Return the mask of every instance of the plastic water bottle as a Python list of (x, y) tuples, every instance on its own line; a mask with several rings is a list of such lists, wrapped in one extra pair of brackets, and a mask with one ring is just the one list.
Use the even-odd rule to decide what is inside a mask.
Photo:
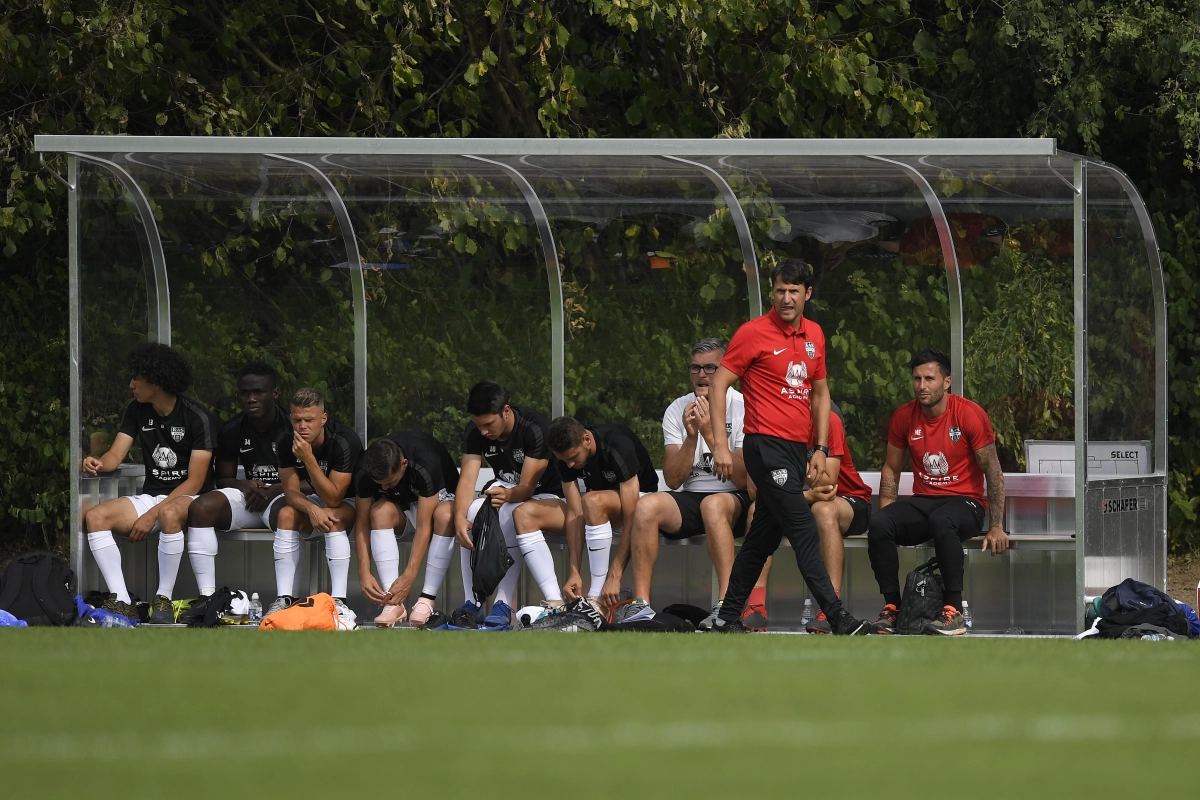
[(262, 621), (263, 611), (261, 602), (258, 593), (254, 592), (251, 597), (249, 606), (248, 623), (256, 625)]
[(805, 599), (800, 622), (802, 626), (807, 626), (812, 621), (814, 616), (812, 603), (811, 599)]
[(973, 629), (973, 622), (968, 602), (964, 599), (962, 608), (964, 625), (966, 630), (969, 632)]

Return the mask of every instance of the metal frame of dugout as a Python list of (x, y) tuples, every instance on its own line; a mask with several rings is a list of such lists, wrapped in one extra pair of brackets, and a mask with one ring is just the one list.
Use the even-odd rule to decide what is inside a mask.
[[(829, 263), (861, 267), (844, 280), (871, 278), (862, 263), (936, 265), (926, 284), (894, 288), (929, 295), (928, 327), (909, 342), (885, 342), (906, 352), (943, 342), (951, 355), (957, 390), (971, 396), (971, 357), (965, 336), (989, 310), (979, 305), (989, 276), (979, 245), (990, 233), (973, 228), (979, 218), (1004, 221), (999, 237), (1024, 236), (1023, 250), (1051, 255), (1030, 260), (1034, 276), (1061, 270), (1072, 308), (1073, 436), (1060, 436), (1046, 471), (1009, 472), (1006, 518), (1016, 546), (1004, 558), (970, 555), (966, 591), (979, 629), (1062, 633), (1080, 628), (1085, 601), (1128, 576), (1166, 589), (1166, 310), (1163, 276), (1154, 230), (1135, 186), (1113, 165), (1063, 152), (1049, 139), (808, 140), (639, 140), (374, 139), (37, 136), (37, 152), (65, 154), (68, 189), (70, 310), (71, 464), (84, 455), (84, 429), (119, 412), (128, 397), (88, 371), (108, 362), (123, 370), (118, 351), (143, 338), (210, 355), (230, 342), (201, 342), (195, 321), (238, 299), (213, 281), (238, 261), (236, 249), (278, 243), (283, 265), (309, 281), (301, 290), (333, 286), (338, 363), (313, 363), (309, 375), (328, 376), (341, 413), (365, 441), (408, 417), (386, 404), (421, 403), (436, 378), (397, 374), (405, 319), (441, 311), (420, 306), (425, 295), (405, 284), (383, 284), (394, 276), (455, 281), (491, 252), (470, 250), (489, 231), (508, 243), (494, 250), (512, 281), (542, 275), (531, 306), (537, 334), (516, 357), (538, 368), (536, 402), (554, 414), (587, 409), (588, 375), (607, 365), (598, 319), (577, 327), (585, 276), (593, 278), (587, 302), (644, 295), (729, 299), (719, 323), (727, 329), (763, 311), (762, 263), (807, 247)], [(680, 599), (703, 605), (713, 588), (703, 547), (663, 548), (655, 578), (655, 606)], [(662, 290), (630, 266), (641, 253), (602, 250), (615, 220), (629, 238), (637, 219), (668, 226), (688, 252), (646, 252), (655, 281), (674, 270), (679, 283)], [(84, 479), (72, 481), (72, 563), (90, 589), (81, 524), (83, 504), (135, 490), (128, 478)], [(879, 602), (862, 543), (849, 541), (844, 593), (853, 611), (870, 614)], [(797, 618), (805, 592), (791, 559), (780, 558), (771, 582), (772, 619), (786, 626)], [(249, 540), (242, 555), (223, 544), (220, 570), (270, 585), (269, 564), (254, 564)], [(440, 359), (482, 379), (486, 364), (446, 345)], [(835, 398), (845, 403), (837, 361), (840, 346), (831, 335), (830, 376)], [(712, 290), (687, 282), (685, 264), (707, 263)], [(271, 341), (281, 359), (315, 357), (290, 339)], [(387, 318), (380, 287), (407, 301), (405, 316)], [(490, 319), (493, 335), (518, 336), (520, 323)], [(594, 289), (606, 270), (623, 275), (623, 285)], [(413, 233), (387, 220), (434, 222)], [(878, 481), (869, 459), (854, 453), (869, 482)], [(837, 308), (821, 322), (830, 336), (839, 320)], [(525, 600), (537, 600), (536, 587), (523, 583)], [(904, 234), (883, 243), (889, 224)], [(281, 330), (304, 320), (274, 319)], [(852, 305), (840, 316), (862, 321)], [(903, 387), (904, 375), (879, 379)], [(902, 568), (921, 556), (910, 550)], [(295, 241), (304, 225), (312, 238)]]

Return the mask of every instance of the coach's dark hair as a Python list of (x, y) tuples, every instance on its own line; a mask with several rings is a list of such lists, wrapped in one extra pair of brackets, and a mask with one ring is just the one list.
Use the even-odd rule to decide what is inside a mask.
[(937, 363), (943, 377), (951, 375), (951, 362), (949, 356), (944, 352), (937, 348), (927, 348), (915, 354), (910, 361), (910, 370), (915, 369), (920, 366), (931, 363)]
[(278, 374), (276, 370), (268, 364), (262, 361), (253, 361), (242, 366), (238, 371), (236, 376), (239, 380), (244, 377), (249, 376), (259, 376), (268, 378), (273, 387), (278, 386)]
[(472, 386), (469, 392), (467, 405), (469, 414), (473, 416), (496, 414), (501, 414), (505, 406), (509, 405), (510, 401), (508, 392), (500, 384), (489, 381), (481, 381)]
[(720, 339), (712, 337), (706, 337), (696, 342), (691, 349), (692, 356), (719, 350), (723, 355), (726, 350), (726, 343)]
[(554, 453), (561, 453), (569, 451), (579, 446), (586, 431), (583, 425), (574, 418), (563, 416), (552, 421), (548, 429), (548, 446)]
[(370, 445), (365, 452), (365, 468), (371, 479), (378, 483), (383, 481), (399, 470), (404, 454), (399, 445), (391, 439), (381, 438)]
[(324, 408), (324, 399), (322, 393), (316, 389), (307, 387), (296, 390), (291, 399), (291, 406), (298, 408), (306, 408), (319, 407)]
[(779, 261), (771, 273), (771, 283), (773, 287), (776, 281), (780, 281), (785, 284), (811, 286), (813, 277), (812, 270), (809, 264), (800, 258), (787, 258)]
[(164, 344), (146, 342), (135, 346), (129, 354), (128, 365), (132, 377), (139, 377), (173, 395), (179, 395), (185, 392), (192, 386), (193, 378), (192, 369), (185, 358), (169, 346)]

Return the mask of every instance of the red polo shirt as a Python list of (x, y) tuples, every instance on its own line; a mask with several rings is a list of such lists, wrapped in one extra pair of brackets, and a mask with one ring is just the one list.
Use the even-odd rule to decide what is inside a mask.
[(888, 436), (889, 444), (900, 449), (908, 448), (914, 476), (914, 496), (964, 496), (978, 501), (986, 507), (985, 476), (975, 456), (975, 451), (995, 442), (995, 436), (988, 415), (979, 405), (960, 396), (950, 394), (945, 412), (934, 419), (928, 419), (915, 399), (901, 406), (893, 415)]
[(818, 324), (805, 318), (797, 331), (785, 323), (773, 307), (767, 314), (743, 324), (732, 337), (721, 363), (740, 378), (745, 407), (744, 433), (767, 435), (795, 442), (807, 442), (812, 428), (811, 409), (812, 381), (826, 378), (824, 334)]
[(836, 489), (839, 496), (851, 496), (859, 498), (869, 504), (871, 502), (872, 494), (870, 487), (865, 484), (854, 465), (846, 437), (843, 423), (837, 414), (830, 413), (828, 445), (830, 449), (829, 458), (840, 458), (840, 464)]

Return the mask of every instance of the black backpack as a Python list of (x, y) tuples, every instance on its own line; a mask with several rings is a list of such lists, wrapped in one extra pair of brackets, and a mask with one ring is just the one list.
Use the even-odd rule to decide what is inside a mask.
[(66, 561), (51, 552), (38, 551), (19, 555), (10, 562), (0, 583), (0, 607), (32, 626), (64, 626), (74, 624), (78, 614), (70, 587), (74, 575)]
[(500, 524), (498, 511), (491, 503), (490, 498), (485, 498), (473, 521), (471, 534), (474, 546), (470, 559), (473, 574), (472, 589), (477, 602), (481, 604), (493, 593), (514, 562), (508, 551)]
[(896, 623), (896, 635), (913, 635), (922, 634), (926, 623), (936, 620), (942, 612), (944, 603), (944, 586), (940, 574), (935, 571), (937, 567), (937, 560), (935, 556), (908, 574)]

